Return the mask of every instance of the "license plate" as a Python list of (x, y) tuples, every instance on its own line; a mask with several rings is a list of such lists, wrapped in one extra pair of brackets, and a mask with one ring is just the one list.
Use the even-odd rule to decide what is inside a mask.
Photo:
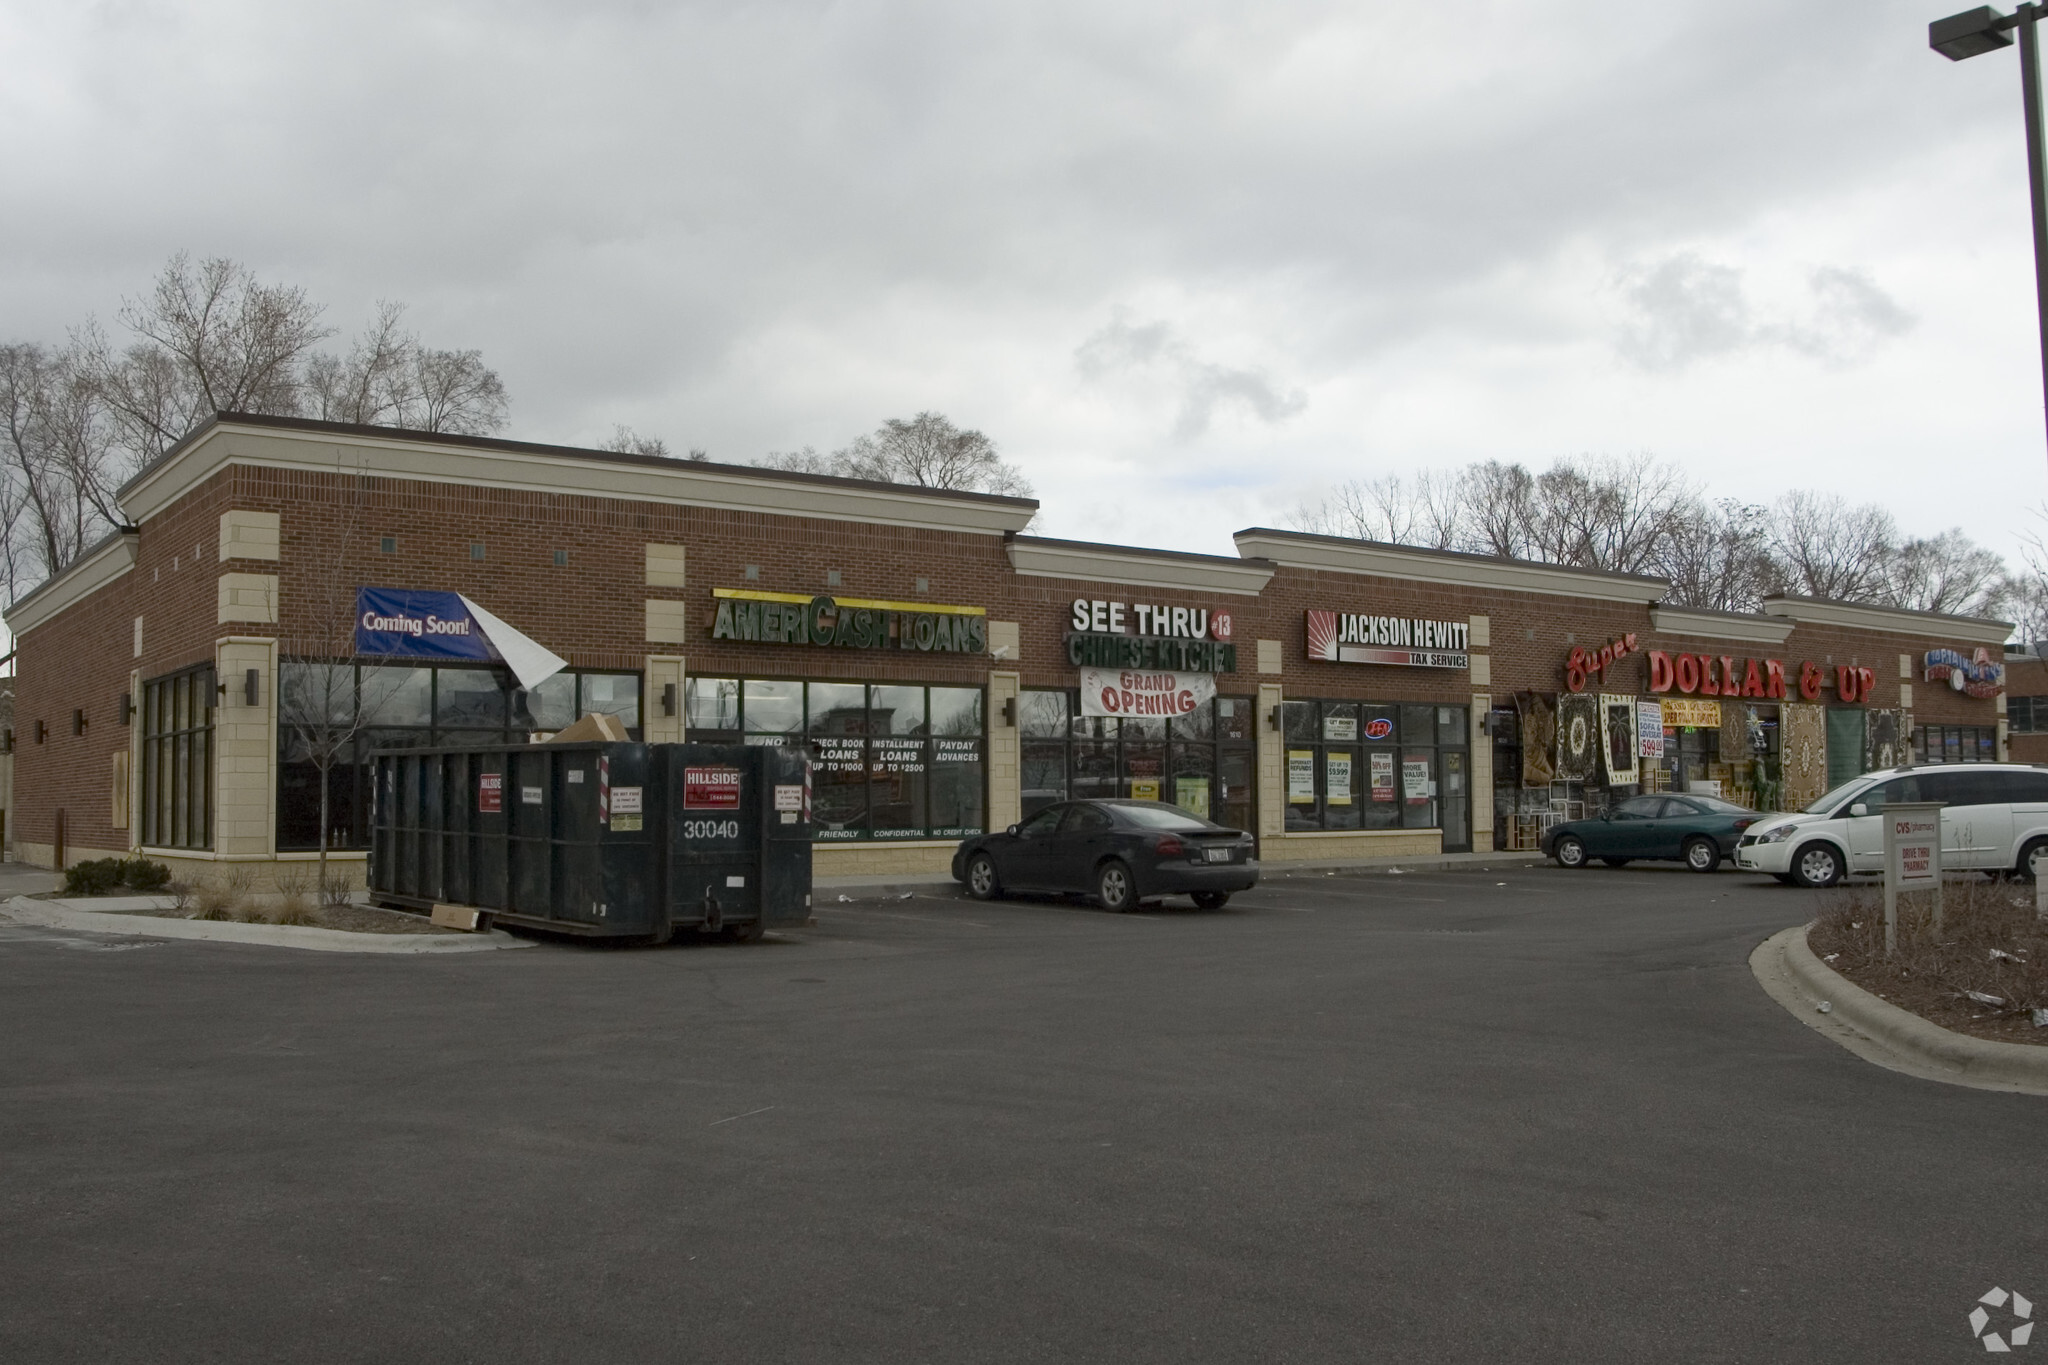
[(1210, 847), (1204, 850), (1205, 861), (1211, 863), (1226, 863), (1230, 861), (1232, 851), (1227, 848)]

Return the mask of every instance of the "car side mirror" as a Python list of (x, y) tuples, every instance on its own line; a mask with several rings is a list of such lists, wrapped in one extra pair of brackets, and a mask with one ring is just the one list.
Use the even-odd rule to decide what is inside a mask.
[(1852, 817), (1863, 817), (1869, 815), (1869, 810), (1866, 804), (1858, 801), (1850, 806), (1848, 814)]
[(1006, 833), (1012, 837), (1018, 834), (1019, 825), (1013, 824), (1007, 827)]

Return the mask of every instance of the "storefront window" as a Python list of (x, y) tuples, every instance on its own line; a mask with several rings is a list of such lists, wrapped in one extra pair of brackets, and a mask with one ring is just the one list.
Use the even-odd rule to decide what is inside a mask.
[(686, 735), (691, 741), (805, 744), (814, 758), (813, 811), (819, 841), (958, 838), (985, 828), (985, 722), (982, 689), (920, 685), (695, 678), (685, 682)]
[(534, 733), (561, 730), (585, 713), (618, 715), (631, 739), (639, 739), (640, 674), (565, 670), (530, 691), (519, 691), (509, 673), (501, 668), (285, 662), (279, 672), (277, 841), (280, 851), (312, 851), (320, 846), (320, 772), (327, 771), (329, 849), (366, 848), (369, 755), (379, 749), (526, 743)]
[(1444, 830), (1446, 848), (1467, 841), (1468, 812), (1448, 810), (1447, 775), (1460, 803), (1465, 799), (1468, 709), (1416, 704), (1391, 705), (1343, 700), (1296, 700), (1283, 703), (1286, 827), (1291, 831), (1407, 828)]
[(2048, 696), (2008, 697), (2008, 732), (2014, 734), (2048, 733)]
[(212, 742), (216, 683), (213, 665), (208, 664), (144, 683), (142, 703), (141, 841), (146, 847), (200, 849), (211, 848)]
[(1914, 731), (1914, 752), (1916, 761), (1924, 763), (1996, 762), (1996, 732), (1994, 727), (1960, 726), (1919, 726)]
[(1254, 827), (1252, 699), (1221, 697), (1187, 718), (1108, 718), (1078, 716), (1077, 693), (1061, 690), (1023, 692), (1019, 708), (1021, 795), (1026, 816), (1064, 799), (1129, 798), (1163, 800), (1221, 824), (1248, 830)]

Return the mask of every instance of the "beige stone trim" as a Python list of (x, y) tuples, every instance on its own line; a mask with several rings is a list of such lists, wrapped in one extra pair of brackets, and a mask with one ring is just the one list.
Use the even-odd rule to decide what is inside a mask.
[(1903, 708), (1910, 708), (1913, 704), (1913, 689), (1911, 683), (1901, 683), (1899, 687), (1899, 705)]
[(1441, 854), (1443, 837), (1438, 829), (1403, 829), (1399, 830), (1295, 832), (1266, 837), (1261, 844), (1261, 860), (1267, 864), (1318, 860), (1345, 860), (1380, 857), (1423, 856)]
[(230, 509), (221, 513), (219, 533), (219, 557), (221, 561), (236, 559), (278, 560), (280, 556), (281, 536), (280, 514), (274, 512)]
[(688, 606), (685, 602), (659, 599), (645, 599), (645, 640), (649, 643), (685, 643), (688, 638)]
[(1022, 531), (1038, 510), (1036, 501), (681, 460), (657, 460), (514, 442), (448, 441), (417, 435), (381, 435), (218, 421), (178, 446), (119, 490), (122, 509), (138, 524), (145, 524), (215, 473), (231, 464), (333, 475), (338, 467), (366, 476), (699, 507), (735, 512), (776, 514), (994, 536)]
[(989, 621), (987, 625), (987, 645), (991, 657), (1009, 662), (1019, 661), (1021, 648), (1019, 622)]
[(113, 537), (11, 604), (4, 613), (5, 624), (17, 636), (54, 618), (60, 612), (134, 569), (139, 534), (125, 531)]
[(1832, 625), (1925, 637), (1949, 636), (1975, 644), (2001, 646), (2011, 632), (2012, 623), (1987, 619), (1777, 595), (1762, 600), (1764, 614), (1788, 617), (1797, 622)]
[(1469, 663), (1469, 684), (1477, 686), (1490, 686), (1490, 656), (1479, 654), (1468, 655)]
[(1915, 670), (1913, 664), (1913, 658), (1911, 654), (1903, 653), (1898, 656), (1899, 664), (1899, 679), (1909, 681), (1915, 678)]
[(2008, 709), (2006, 693), (2000, 692), (1994, 699), (1994, 713), (2000, 716), (2007, 714)]
[(1215, 556), (1181, 555), (1139, 548), (1019, 537), (1007, 542), (1006, 549), (1014, 570), (1020, 576), (1048, 577), (1181, 593), (1212, 592), (1256, 597), (1263, 591), (1275, 571), (1270, 565), (1233, 562)]
[(818, 843), (813, 846), (813, 877), (950, 874), (952, 853), (958, 848), (957, 841), (918, 841), (901, 843)]
[(1469, 617), (1469, 646), (1473, 648), (1490, 648), (1490, 616), (1481, 614), (1475, 614)]
[(130, 778), (130, 756), (127, 750), (116, 750), (111, 755), (110, 816), (112, 827), (118, 830), (129, 829), (129, 815), (132, 798)]
[(1670, 587), (1666, 579), (1601, 572), (1455, 552), (1430, 550), (1265, 528), (1254, 528), (1235, 533), (1233, 538), (1241, 556), (1262, 558), (1283, 566), (1407, 581), (1437, 583), (1633, 603), (1658, 601)]
[(1796, 624), (1784, 617), (1753, 616), (1659, 605), (1652, 607), (1650, 612), (1653, 629), (1661, 633), (1701, 638), (1729, 640), (1758, 645), (1780, 645), (1787, 639)]
[(1257, 735), (1258, 832), (1263, 850), (1269, 840), (1279, 839), (1284, 832), (1285, 797), (1284, 784), (1285, 744), (1282, 734), (1271, 719), (1284, 700), (1280, 684), (1260, 684), (1254, 721)]
[(2010, 761), (2008, 738), (2009, 737), (2008, 722), (2002, 715), (1996, 722), (1996, 737), (1995, 742), (1997, 759), (2002, 762)]
[(277, 620), (278, 579), (276, 575), (268, 575), (231, 572), (220, 575), (218, 586), (218, 624), (247, 623), (275, 624)]
[(991, 671), (988, 685), (988, 747), (987, 768), (988, 810), (987, 827), (992, 830), (1003, 829), (1021, 820), (1020, 727), (1004, 720), (1006, 702), (1021, 706), (1019, 673), (1011, 671)]
[[(213, 852), (222, 857), (269, 859), (275, 856), (275, 809), (277, 741), (275, 697), (277, 641), (266, 637), (225, 637), (216, 643), (216, 673), (225, 687), (216, 707), (214, 727), (215, 796)], [(258, 671), (257, 705), (248, 705), (243, 688), (246, 672), (253, 667)]]
[(139, 615), (134, 618), (133, 629), (133, 657), (139, 658), (143, 656), (144, 642), (144, 617)]
[[(685, 740), (686, 711), (685, 702), (686, 660), (684, 656), (649, 655), (644, 660), (644, 699), (642, 711), (643, 734), (646, 743), (679, 743)], [(674, 715), (664, 715), (662, 706), (664, 687), (674, 687)]]
[(686, 586), (686, 548), (678, 545), (647, 543), (645, 547), (645, 586), (661, 588), (682, 588)]
[(1277, 640), (1262, 640), (1256, 641), (1257, 671), (1262, 674), (1276, 674), (1284, 671), (1283, 643)]

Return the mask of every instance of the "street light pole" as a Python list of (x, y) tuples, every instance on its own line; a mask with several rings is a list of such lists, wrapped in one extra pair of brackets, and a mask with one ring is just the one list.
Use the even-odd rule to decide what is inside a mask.
[(1929, 24), (1929, 47), (1950, 59), (1957, 61), (2012, 45), (2008, 30), (2018, 28), (2031, 214), (2036, 273), (2037, 317), (2041, 341), (2043, 420), (2048, 425), (2048, 170), (2044, 170), (2044, 160), (2037, 22), (2044, 6), (2025, 2), (2009, 17), (1987, 6), (1958, 14)]

